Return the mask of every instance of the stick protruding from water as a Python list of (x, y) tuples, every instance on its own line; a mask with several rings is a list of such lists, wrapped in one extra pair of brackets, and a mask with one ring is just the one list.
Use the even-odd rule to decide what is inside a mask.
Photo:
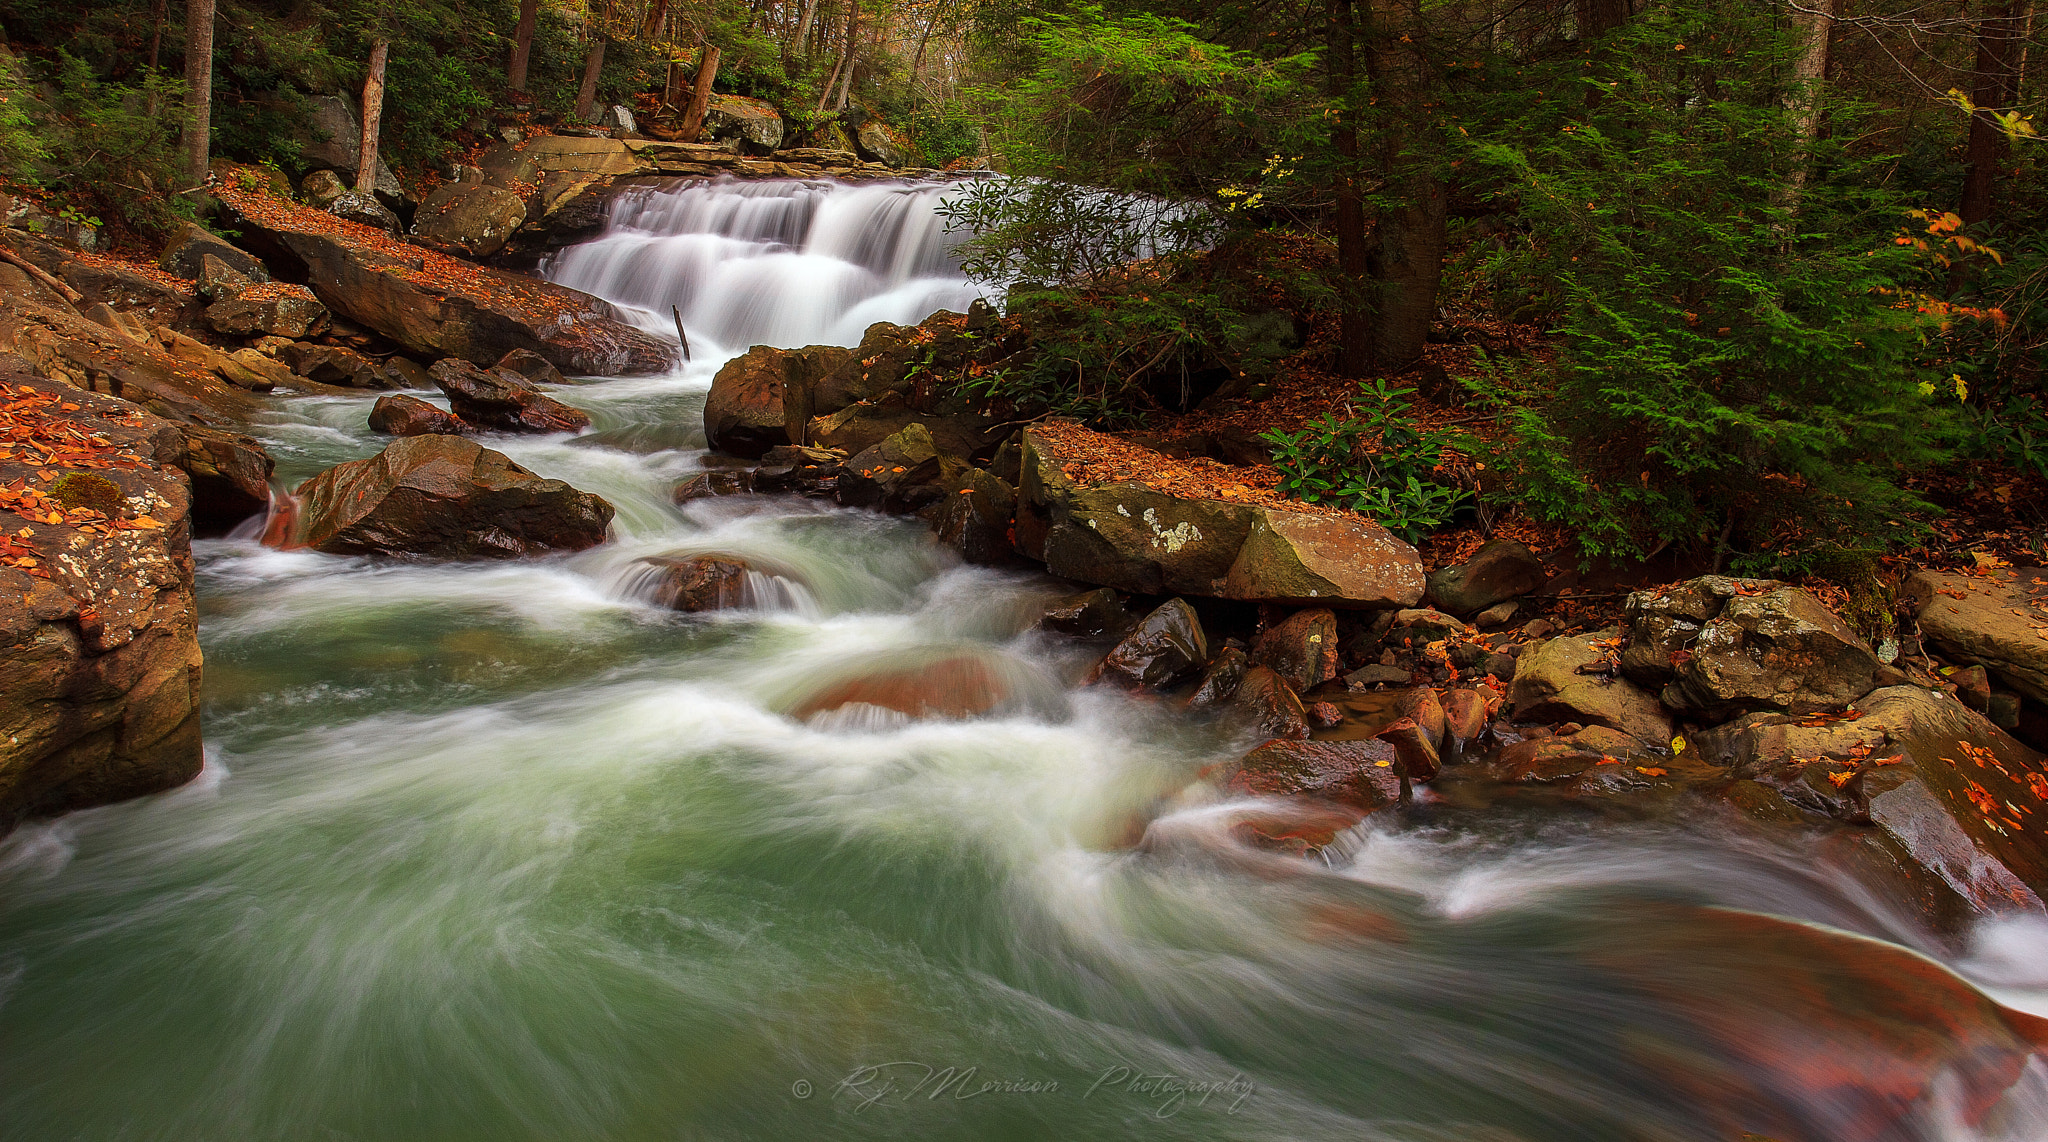
[(672, 304), (671, 308), (676, 330), (684, 358), (687, 363), (691, 358), (691, 351), (678, 306)]

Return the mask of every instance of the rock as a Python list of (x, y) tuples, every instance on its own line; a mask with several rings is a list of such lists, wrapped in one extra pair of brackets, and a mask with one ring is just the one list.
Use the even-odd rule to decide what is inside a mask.
[(1018, 548), (1027, 556), (1044, 561), (1053, 574), (1137, 594), (1187, 593), (1214, 596), (1251, 527), (1254, 508), (1224, 501), (1182, 499), (1137, 483), (1081, 484), (1065, 475), (1066, 458), (1053, 438), (1037, 429), (1025, 430), (1017, 527)]
[(1208, 659), (1208, 641), (1200, 621), (1189, 603), (1173, 598), (1148, 614), (1112, 649), (1096, 670), (1096, 676), (1157, 689), (1168, 688), (1195, 673)]
[(533, 433), (575, 432), (590, 425), (589, 416), (544, 394), (524, 378), (508, 369), (495, 369), (488, 373), (466, 362), (451, 358), (436, 362), (429, 370), (436, 385), (449, 397), (452, 412), (464, 422), (484, 430)]
[[(300, 157), (310, 167), (350, 172), (351, 182), (357, 167), (361, 142), (361, 127), (353, 98), (333, 95), (310, 96), (306, 117), (297, 120), (297, 141), (301, 144)], [(369, 187), (358, 188), (397, 200), (404, 198), (404, 189), (380, 155)]]
[(463, 435), (475, 430), (459, 417), (419, 398), (400, 394), (380, 397), (369, 414), (368, 425), (375, 432), (400, 437), (431, 435)]
[(321, 385), (367, 389), (380, 389), (386, 387), (386, 377), (374, 362), (354, 350), (339, 346), (299, 344), (283, 352), (282, 358), (290, 363), (295, 374)]
[(620, 134), (631, 134), (637, 132), (638, 128), (632, 111), (625, 106), (614, 104), (606, 107), (598, 121), (598, 127)]
[(434, 388), (432, 376), (427, 367), (404, 356), (391, 356), (377, 365), (377, 372), (383, 388), (422, 390)]
[(349, 191), (337, 197), (326, 206), (326, 212), (344, 220), (376, 228), (395, 235), (401, 231), (402, 225), (396, 214), (382, 204), (375, 195), (357, 191)]
[(1317, 702), (1308, 705), (1305, 712), (1309, 723), (1313, 728), (1327, 730), (1341, 725), (1345, 719), (1343, 711), (1331, 702)]
[(272, 278), (260, 260), (194, 223), (182, 223), (167, 243), (158, 262), (159, 267), (179, 277), (195, 281), (200, 279), (205, 257), (213, 257), (230, 269), (255, 282), (267, 282)]
[(1379, 741), (1318, 742), (1290, 740), (1267, 742), (1243, 757), (1229, 783), (1235, 791), (1255, 796), (1308, 796), (1372, 811), (1399, 803), (1403, 798), (1403, 781), (1391, 747)]
[(652, 594), (652, 602), (676, 611), (692, 613), (744, 607), (752, 602), (747, 576), (752, 569), (744, 560), (721, 556), (698, 556), (687, 558), (656, 558), (643, 561), (661, 568), (661, 574)]
[(1466, 628), (1463, 622), (1443, 612), (1427, 608), (1412, 608), (1395, 611), (1385, 640), (1389, 645), (1407, 649), (1419, 650), (1433, 643), (1454, 641), (1465, 634)]
[(1939, 672), (1944, 679), (1955, 686), (1956, 697), (1971, 709), (1981, 713), (1988, 713), (1992, 696), (1989, 674), (1981, 664), (1967, 667), (1945, 667)]
[(1415, 722), (1426, 738), (1439, 746), (1446, 736), (1447, 722), (1445, 710), (1435, 690), (1426, 686), (1417, 686), (1401, 695), (1395, 704), (1395, 710), (1401, 717)]
[(1551, 722), (1568, 720), (1601, 724), (1619, 730), (1644, 743), (1662, 744), (1672, 741), (1671, 721), (1656, 699), (1625, 679), (1603, 672), (1581, 673), (1581, 667), (1599, 669), (1607, 663), (1609, 648), (1601, 637), (1567, 636), (1535, 644), (1520, 654), (1511, 693), (1515, 718)]
[(673, 502), (679, 505), (701, 499), (727, 495), (747, 494), (753, 490), (752, 474), (744, 470), (709, 470), (689, 477), (678, 484), (672, 494)]
[(986, 565), (1002, 565), (1016, 561), (1013, 532), (1016, 498), (1015, 489), (1008, 483), (980, 468), (970, 468), (946, 486), (947, 493), (933, 527), (938, 541), (960, 552), (968, 562)]
[(214, 255), (208, 253), (201, 256), (201, 269), (196, 279), (201, 297), (209, 301), (215, 301), (236, 295), (242, 290), (255, 284), (256, 279), (231, 267)]
[(704, 134), (714, 139), (737, 139), (749, 153), (764, 155), (772, 153), (779, 148), (784, 137), (784, 122), (773, 105), (764, 100), (732, 95), (716, 94), (711, 98), (703, 124)]
[(255, 438), (226, 430), (193, 424), (178, 426), (185, 445), (175, 464), (191, 481), (191, 525), (194, 536), (209, 537), (227, 535), (237, 524), (268, 511), (271, 494), (270, 482), (275, 462)]
[(734, 455), (757, 458), (776, 445), (805, 443), (805, 427), (813, 415), (813, 390), (821, 379), (844, 364), (852, 356), (848, 350), (834, 346), (813, 346), (795, 350), (757, 346), (721, 367), (705, 400), (704, 419), (708, 443), (712, 448)]
[(1120, 632), (1131, 621), (1118, 593), (1106, 587), (1056, 598), (1048, 604), (1035, 624), (1038, 629), (1080, 637), (1093, 637)]
[(316, 170), (306, 175), (300, 184), (301, 194), (310, 205), (324, 210), (349, 189), (346, 184), (333, 170)]
[(854, 139), (858, 153), (866, 159), (893, 167), (903, 167), (909, 160), (909, 149), (899, 135), (880, 119), (870, 117), (854, 131)]
[(668, 370), (677, 350), (671, 345), (620, 320), (609, 303), (571, 289), (470, 264), (365, 231), (338, 227), (315, 211), (233, 188), (218, 188), (217, 195), (242, 232), (242, 241), (285, 277), (306, 282), (333, 313), (371, 329), (425, 360), (453, 356), (487, 368), (515, 349), (530, 349), (566, 372), (586, 376), (634, 375)]
[(515, 349), (499, 360), (496, 367), (511, 370), (536, 385), (543, 386), (560, 386), (568, 383), (564, 374), (545, 358), (531, 350)]
[(1345, 675), (1346, 688), (1357, 690), (1380, 685), (1408, 686), (1413, 682), (1413, 672), (1403, 668), (1371, 664)]
[(826, 683), (792, 708), (789, 716), (805, 720), (834, 712), (867, 709), (887, 710), (912, 718), (966, 719), (1000, 713), (1018, 703), (1017, 685), (993, 662), (975, 654), (954, 653), (931, 659), (928, 652), (915, 652), (908, 662), (900, 651), (863, 664), (862, 673)]
[(835, 450), (786, 445), (772, 447), (761, 457), (763, 464), (753, 472), (754, 490), (766, 493), (787, 493), (831, 499), (846, 470), (846, 455)]
[(1421, 558), (1414, 548), (1364, 517), (1331, 515), (1266, 506), (1256, 509), (1242, 547), (1229, 569), (1222, 594), (1230, 598), (1340, 607), (1408, 607), (1420, 600), (1425, 584)]
[[(81, 259), (74, 250), (17, 230), (0, 231), (0, 243), (59, 279), (81, 295), (77, 312), (101, 303), (151, 326), (168, 326), (191, 329), (199, 322), (202, 308), (196, 289), (188, 282), (159, 275), (147, 276), (111, 259)], [(46, 297), (31, 296), (42, 287), (12, 265), (0, 279), (0, 290), (69, 313), (72, 305), (51, 294)]]
[(1924, 641), (1950, 659), (1984, 666), (2005, 685), (2038, 702), (2048, 702), (2048, 643), (2036, 628), (2048, 625), (2048, 568), (2026, 568), (2000, 573), (1994, 578), (1929, 571), (1918, 572), (1906, 581), (1902, 594), (1915, 609)]
[(1231, 705), (1248, 718), (1271, 739), (1306, 740), (1310, 735), (1305, 709), (1297, 693), (1276, 672), (1265, 666), (1248, 665), (1230, 698)]
[(182, 359), (166, 351), (159, 343), (139, 344), (123, 333), (69, 312), (0, 293), (0, 352), (16, 354), (28, 362), (36, 375), (127, 400), (167, 419), (193, 422), (240, 423), (260, 407), (255, 397), (224, 380), (211, 366), (228, 358), (208, 348), (206, 363)]
[(241, 349), (227, 354), (229, 367), (217, 367), (216, 371), (226, 379), (240, 387), (259, 392), (271, 391), (280, 385), (290, 385), (295, 378), (295, 374), (283, 364), (252, 349)]
[(1258, 636), (1251, 647), (1250, 658), (1254, 662), (1271, 668), (1298, 691), (1304, 692), (1336, 677), (1338, 662), (1336, 617), (1328, 609), (1311, 609), (1297, 612)]
[(206, 319), (215, 332), (238, 337), (272, 335), (296, 339), (319, 333), (325, 329), (329, 320), (328, 311), (307, 287), (288, 283), (265, 283), (236, 291), (234, 295), (217, 301), (206, 310)]
[[(43, 555), (36, 567), (0, 567), (0, 832), (25, 818), (84, 808), (173, 787), (198, 774), (202, 763), (199, 714), (202, 662), (197, 636), (186, 480), (172, 465), (187, 447), (176, 427), (120, 402), (53, 382), (13, 362), (0, 363), (0, 380), (80, 406), (65, 418), (133, 460), (128, 466), (77, 473), (115, 489), (109, 500), (124, 520), (146, 516), (160, 526), (124, 528), (103, 536), (81, 533), (78, 520), (53, 524), (7, 516), (10, 544)], [(29, 465), (0, 458), (0, 483), (34, 479)]]
[(1455, 615), (1469, 617), (1497, 604), (1537, 590), (1549, 579), (1540, 558), (1521, 542), (1497, 538), (1486, 543), (1464, 564), (1440, 570), (1429, 575), (1427, 583), (1428, 596), (1437, 608)]
[(442, 185), (422, 204), (414, 218), (411, 233), (433, 248), (478, 258), (497, 253), (526, 220), (525, 200), (515, 193), (490, 185), (450, 183)]
[(1805, 712), (1839, 708), (1869, 690), (1878, 664), (1870, 648), (1809, 592), (1776, 583), (1708, 576), (1656, 592), (1638, 592), (1628, 599), (1629, 647), (1622, 655), (1621, 668), (1633, 679), (1649, 684), (1668, 678), (1661, 698), (1673, 711), (1718, 721), (1749, 710), (1770, 709)]
[(1487, 770), (1492, 779), (1507, 784), (1549, 784), (1568, 781), (1585, 773), (1601, 762), (1603, 752), (1567, 738), (1549, 737), (1537, 739), (1527, 739), (1508, 745), (1488, 763)]
[(398, 439), (375, 457), (341, 464), (314, 477), (297, 490), (301, 505), (298, 544), (334, 554), (412, 554), (455, 559), (495, 559), (584, 549), (602, 543), (615, 509), (605, 500), (556, 480), (542, 479), (499, 453), (457, 436), (430, 435)]
[(1498, 629), (1508, 625), (1520, 608), (1520, 601), (1510, 600), (1490, 607), (1480, 612), (1475, 616), (1474, 623), (1483, 629)]
[(1190, 710), (1208, 709), (1230, 701), (1241, 685), (1251, 665), (1249, 659), (1243, 651), (1233, 647), (1225, 647), (1205, 668), (1194, 690), (1185, 701), (1185, 707)]
[(939, 498), (944, 493), (928, 485), (945, 477), (959, 477), (965, 467), (957, 458), (942, 456), (924, 424), (914, 424), (849, 460), (836, 488), (837, 501), (844, 506), (903, 512), (916, 509)]
[(1440, 750), (1441, 734), (1431, 732), (1411, 717), (1403, 717), (1383, 728), (1376, 737), (1392, 746), (1406, 774), (1414, 780), (1426, 782), (1435, 778), (1440, 770)]
[(1460, 688), (1446, 692), (1441, 701), (1445, 720), (1444, 751), (1454, 765), (1468, 756), (1488, 731), (1496, 700), (1476, 690)]

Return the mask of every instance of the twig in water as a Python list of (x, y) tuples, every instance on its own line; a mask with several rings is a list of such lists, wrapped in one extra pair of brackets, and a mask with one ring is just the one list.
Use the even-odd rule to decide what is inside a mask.
[(691, 351), (680, 314), (679, 307), (672, 305), (671, 307), (676, 329), (684, 358), (687, 363), (691, 358)]

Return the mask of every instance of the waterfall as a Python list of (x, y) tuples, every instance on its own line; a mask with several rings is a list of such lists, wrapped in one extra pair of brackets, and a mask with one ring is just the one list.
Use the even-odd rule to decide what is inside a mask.
[(805, 180), (719, 181), (630, 188), (612, 202), (605, 231), (598, 239), (561, 251), (543, 269), (549, 279), (612, 301), (627, 319), (651, 331), (672, 336), (678, 310), (698, 367), (724, 361), (753, 345), (857, 344), (866, 328), (879, 320), (911, 325), (940, 310), (963, 311), (985, 291), (963, 275), (952, 251), (962, 239), (937, 212), (949, 185), (900, 181), (854, 185)]

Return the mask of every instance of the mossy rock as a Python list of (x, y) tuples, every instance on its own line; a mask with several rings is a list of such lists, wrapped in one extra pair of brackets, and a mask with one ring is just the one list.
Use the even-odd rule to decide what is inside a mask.
[(111, 518), (117, 515), (124, 496), (120, 486), (106, 477), (87, 472), (71, 472), (63, 475), (53, 482), (50, 495), (67, 510), (89, 508)]

